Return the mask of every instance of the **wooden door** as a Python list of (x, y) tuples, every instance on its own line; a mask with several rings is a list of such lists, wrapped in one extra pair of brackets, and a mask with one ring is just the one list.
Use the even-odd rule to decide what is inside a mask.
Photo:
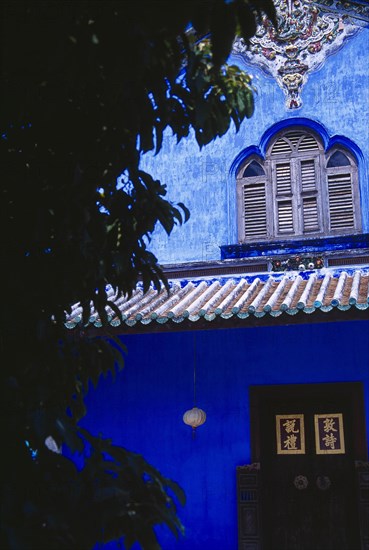
[(355, 459), (365, 459), (365, 429), (362, 411), (359, 406), (362, 399), (360, 384), (323, 384), (322, 385), (284, 386), (254, 389), (254, 397), (252, 401), (254, 456), (255, 461), (260, 462), (262, 534), (262, 550), (359, 550), (361, 545), (355, 479)]

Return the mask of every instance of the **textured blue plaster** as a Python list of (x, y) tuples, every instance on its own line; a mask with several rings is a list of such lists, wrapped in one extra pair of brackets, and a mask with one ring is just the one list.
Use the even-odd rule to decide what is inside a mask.
[[(152, 248), (160, 263), (168, 263), (220, 259), (220, 246), (237, 244), (236, 191), (234, 173), (229, 172), (246, 149), (262, 154), (273, 126), (275, 130), (298, 120), (303, 121), (321, 134), (327, 149), (334, 144), (341, 143), (350, 148), (358, 158), (363, 224), (363, 232), (369, 233), (369, 180), (368, 176), (369, 156), (369, 71), (368, 67), (369, 31), (367, 27), (345, 42), (344, 47), (337, 53), (328, 57), (322, 67), (310, 75), (302, 91), (303, 106), (297, 110), (286, 110), (283, 93), (273, 78), (267, 76), (254, 66), (243, 64), (243, 68), (254, 74), (253, 82), (258, 92), (255, 98), (255, 112), (251, 119), (244, 121), (238, 133), (232, 128), (221, 138), (215, 140), (200, 152), (193, 135), (178, 144), (168, 131), (164, 140), (162, 151), (156, 156), (148, 154), (143, 157), (141, 165), (168, 186), (168, 198), (175, 202), (183, 201), (191, 210), (191, 219), (184, 226), (175, 228), (170, 238), (159, 226), (153, 235)], [(232, 60), (241, 64), (239, 58)]]
[(186, 528), (186, 537), (177, 541), (168, 531), (159, 530), (163, 550), (237, 550), (236, 466), (251, 462), (250, 434), (249, 388), (253, 385), (363, 381), (365, 389), (367, 424), (369, 428), (369, 322), (361, 322), (207, 331), (196, 333), (197, 405), (208, 413), (206, 423), (197, 430), (195, 440), (191, 436), (191, 429), (182, 422), (182, 414), (193, 406), (193, 353), (194, 333), (186, 332), (163, 334), (133, 335), (122, 338), (128, 349), (125, 369), (117, 375), (115, 384), (108, 378), (102, 380), (98, 388), (87, 396), (87, 414), (82, 424), (96, 434), (101, 433), (116, 443), (141, 454), (166, 476), (175, 480), (185, 489), (188, 504), (178, 512)]

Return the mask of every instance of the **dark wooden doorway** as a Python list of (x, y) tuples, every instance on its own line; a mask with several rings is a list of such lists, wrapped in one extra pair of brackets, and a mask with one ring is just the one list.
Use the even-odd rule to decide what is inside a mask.
[(259, 481), (260, 547), (264, 550), (361, 550), (361, 541), (359, 519), (358, 497), (356, 485), (355, 460), (367, 460), (363, 394), (361, 383), (343, 383), (339, 384), (299, 385), (253, 387), (250, 391), (253, 460), (260, 465)]

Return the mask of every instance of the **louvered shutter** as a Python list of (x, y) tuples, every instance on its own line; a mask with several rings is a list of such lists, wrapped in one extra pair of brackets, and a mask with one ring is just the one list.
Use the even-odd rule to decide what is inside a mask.
[(277, 230), (279, 234), (290, 234), (294, 232), (293, 206), (292, 199), (291, 163), (287, 162), (288, 163), (280, 163), (276, 164), (275, 172), (276, 184), (277, 212)]
[(318, 207), (316, 173), (315, 159), (307, 159), (301, 161), (300, 164), (301, 197), (302, 211), (302, 227), (303, 233), (315, 232), (320, 230)]
[(295, 131), (291, 132), (288, 132), (285, 136), (290, 142), (292, 146), (293, 149), (295, 149), (302, 135), (303, 135), (301, 131)]
[(303, 132), (299, 131), (292, 132), (288, 132), (278, 139), (273, 146), (271, 150), (271, 155), (275, 155), (288, 154), (292, 152), (297, 152), (302, 153), (311, 151), (315, 151), (319, 150), (319, 145), (315, 137), (311, 135), (307, 135)]
[(305, 135), (301, 140), (296, 150), (300, 153), (319, 150), (319, 146), (315, 138), (311, 135)]
[(318, 231), (319, 229), (318, 206), (316, 197), (311, 197), (302, 199), (303, 228), (304, 233), (309, 232)]
[(288, 163), (278, 164), (276, 166), (276, 186), (277, 196), (291, 194), (292, 190), (291, 185), (291, 166), (289, 162)]
[(290, 145), (285, 139), (281, 138), (277, 140), (272, 149), (271, 152), (272, 155), (286, 154), (291, 153), (291, 149), (292, 150)]
[(260, 182), (247, 185), (244, 185), (243, 190), (244, 222), (245, 239), (267, 238), (267, 218), (265, 182)]
[(301, 190), (303, 193), (315, 191), (316, 189), (315, 165), (314, 159), (309, 159), (301, 161)]
[(297, 127), (280, 133), (275, 137), (267, 151), (265, 161), (251, 157), (237, 178), (238, 216), (238, 233), (240, 242), (249, 240), (254, 241), (268, 239), (272, 237), (281, 239), (317, 235), (343, 234), (362, 230), (361, 221), (357, 161), (352, 154), (341, 146), (332, 150), (325, 154), (321, 140), (310, 130)]
[(288, 201), (278, 201), (277, 206), (277, 213), (278, 217), (277, 221), (278, 225), (278, 234), (290, 234), (294, 233), (293, 211), (292, 200)]
[(328, 187), (329, 207), (330, 229), (333, 230), (342, 230), (355, 227), (354, 209), (353, 198), (351, 173), (334, 173), (332, 174), (328, 174)]

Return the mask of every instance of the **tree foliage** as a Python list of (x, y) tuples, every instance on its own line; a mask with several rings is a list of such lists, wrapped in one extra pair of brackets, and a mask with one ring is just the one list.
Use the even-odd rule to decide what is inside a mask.
[[(91, 302), (106, 320), (106, 284), (125, 294), (131, 293), (140, 277), (145, 286), (167, 284), (156, 258), (147, 248), (157, 222), (170, 234), (175, 224), (184, 223), (190, 214), (184, 204), (173, 204), (166, 199), (166, 185), (140, 169), (140, 157), (148, 151), (160, 152), (164, 131), (169, 127), (178, 142), (193, 131), (200, 148), (227, 131), (232, 121), (236, 128), (253, 113), (253, 91), (249, 77), (233, 66), (224, 65), (236, 33), (249, 40), (262, 13), (274, 20), (273, 1), (224, 0), (132, 2), (76, 0), (78, 1), (3, 2), (2, 6), (2, 106), (0, 119), (3, 177), (2, 212), (3, 256), (7, 277), (2, 289), (2, 388), (4, 509), (1, 548), (91, 548), (95, 542), (125, 537), (127, 547), (138, 540), (144, 549), (158, 547), (152, 526), (163, 522), (176, 533), (184, 531), (174, 508), (176, 500), (184, 502), (181, 490), (138, 456), (81, 430), (77, 423), (85, 413), (83, 398), (91, 381), (96, 385), (100, 376), (123, 366), (120, 340), (91, 339), (79, 333), (69, 338), (64, 327), (65, 313), (78, 301), (84, 307), (83, 326), (89, 319)], [(56, 451), (63, 445), (82, 455), (81, 468)], [(50, 437), (54, 451), (44, 444)]]

